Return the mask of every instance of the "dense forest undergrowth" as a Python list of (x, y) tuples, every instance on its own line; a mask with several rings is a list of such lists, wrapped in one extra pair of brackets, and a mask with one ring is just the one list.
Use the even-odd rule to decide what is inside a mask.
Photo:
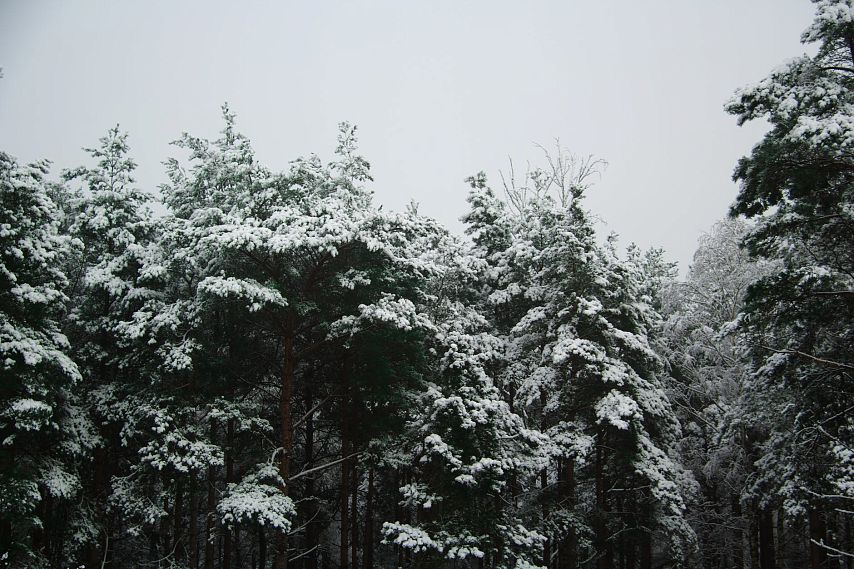
[[(817, 0), (815, 19), (802, 38), (819, 46), (816, 55), (790, 60), (754, 86), (738, 91), (726, 108), (740, 123), (764, 117), (770, 130), (734, 171), (741, 189), (728, 217), (702, 238), (689, 272), (680, 279), (663, 251), (619, 247), (615, 236), (599, 239), (583, 200), (600, 163), (558, 151), (545, 154), (543, 165), (495, 192), (483, 173), (470, 177), (464, 237), (454, 235), (413, 206), (397, 214), (372, 202), (369, 163), (357, 153), (354, 127), (342, 124), (335, 159), (327, 163), (312, 154), (279, 173), (261, 165), (226, 106), (222, 133), (213, 141), (184, 134), (175, 143), (183, 157), (167, 161), (168, 183), (150, 194), (137, 188), (127, 134), (115, 127), (90, 150), (90, 164), (50, 177), (47, 162), (24, 165), (0, 151), (0, 567), (253, 569), (498, 568), (854, 568), (854, 4), (849, 0)], [(156, 194), (167, 214), (151, 214)]]

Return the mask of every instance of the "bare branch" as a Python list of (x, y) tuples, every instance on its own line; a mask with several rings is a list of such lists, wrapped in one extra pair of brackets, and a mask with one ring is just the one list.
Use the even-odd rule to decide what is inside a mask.
[(821, 358), (796, 350), (780, 350), (767, 346), (761, 346), (765, 349), (777, 353), (794, 355), (806, 358), (815, 362), (833, 367), (854, 371), (854, 366), (847, 364)]
[(297, 479), (315, 472), (321, 471), (358, 456), (362, 454), (362, 452), (357, 452), (350, 455), (322, 465), (302, 471), (289, 478), (287, 482), (289, 483)]

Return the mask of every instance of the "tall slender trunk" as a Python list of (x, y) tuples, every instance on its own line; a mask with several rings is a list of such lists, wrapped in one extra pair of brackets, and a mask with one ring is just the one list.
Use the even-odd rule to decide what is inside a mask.
[(242, 563), (241, 553), (240, 538), (241, 533), (239, 527), (234, 529), (233, 536), (233, 549), (234, 563), (235, 569), (242, 569), (243, 564)]
[(607, 487), (605, 471), (605, 462), (607, 457), (605, 447), (605, 433), (601, 430), (598, 434), (598, 442), (595, 455), (595, 487), (597, 512), (595, 528), (594, 529), (597, 548), (599, 556), (596, 565), (597, 569), (612, 569), (612, 548), (608, 538), (608, 524)]
[[(544, 528), (550, 514), (549, 503), (549, 499), (546, 495), (548, 484), (548, 472), (546, 466), (540, 473), (541, 498), (542, 510), (542, 520)], [(551, 562), (551, 539), (547, 534), (543, 547), (543, 558), (541, 561), (541, 565), (547, 569), (549, 569)]]
[(809, 512), (810, 562), (810, 569), (826, 569), (828, 557), (826, 549), (818, 545), (814, 542), (822, 543), (826, 543), (826, 524), (822, 512), (816, 509), (811, 509)]
[[(209, 467), (207, 478), (207, 499), (205, 517), (205, 554), (204, 569), (214, 569), (214, 514), (216, 502), (215, 487), (215, 471), (214, 467)], [(215, 426), (212, 420), (210, 428), (210, 441), (215, 440)]]
[(635, 539), (631, 539), (625, 548), (624, 552), (624, 569), (634, 569), (637, 565), (637, 561), (638, 545)]
[[(314, 495), (315, 491), (315, 479), (313, 475), (308, 475), (305, 481), (305, 496), (308, 500), (307, 512), (306, 545), (307, 553), (304, 558), (303, 565), (304, 569), (317, 569), (318, 562), (316, 547), (319, 543), (318, 524), (312, 519), (318, 514), (318, 502)], [(309, 413), (305, 419), (305, 469), (311, 468), (314, 463), (314, 428), (313, 413)], [(312, 409), (314, 402), (313, 391), (311, 387), (311, 381), (306, 381), (304, 405), (307, 410)]]
[(359, 534), (358, 515), (358, 465), (357, 458), (353, 457), (350, 469), (350, 479), (351, 489), (350, 493), (351, 501), (351, 523), (350, 521), (351, 537), (350, 541), (351, 549), (351, 561), (353, 569), (358, 569), (358, 563)]
[(167, 557), (170, 553), (170, 544), (169, 527), (170, 517), (168, 514), (170, 510), (168, 498), (168, 478), (164, 472), (161, 476), (162, 492), (162, 508), (167, 514), (160, 518), (158, 537), (159, 546), (158, 553), (161, 557)]
[[(341, 464), (340, 499), (340, 539), (339, 562), (340, 569), (347, 569), (349, 565), (349, 545), (350, 532), (349, 523), (350, 519), (349, 512), (349, 492), (351, 487), (350, 476), (351, 465), (349, 460), (343, 460)], [(340, 420), (341, 458), (343, 459), (351, 453), (352, 445), (351, 437), (352, 433), (349, 422), (351, 397), (347, 358), (346, 353), (341, 364), (342, 374), (340, 380), (341, 395), (340, 406)]]
[(732, 566), (737, 569), (741, 569), (745, 566), (743, 562), (745, 549), (743, 524), (741, 503), (738, 494), (732, 494), (730, 498), (732, 515), (734, 522), (738, 524), (733, 530), (733, 539), (734, 545), (731, 549)]
[(749, 542), (750, 564), (751, 569), (757, 569), (760, 567), (759, 544), (759, 515), (758, 510), (755, 506), (750, 509), (749, 520)]
[(772, 509), (768, 508), (760, 510), (759, 517), (759, 565), (760, 569), (775, 569), (776, 565), (774, 545)]
[(266, 559), (267, 557), (267, 543), (265, 531), (264, 527), (259, 527), (258, 532), (258, 547), (259, 569), (266, 569), (267, 565)]
[[(290, 462), (293, 450), (293, 440), (291, 412), (291, 400), (295, 379), (295, 366), (294, 335), (292, 323), (288, 323), (286, 331), (283, 337), (283, 360), (280, 391), (280, 421), (282, 448), (280, 455), (280, 462), (279, 467), (280, 475), (284, 482), (282, 491), (285, 495), (289, 494), (287, 482), (290, 477)], [(276, 560), (275, 565), (276, 569), (287, 569), (288, 561), (288, 535), (283, 532), (278, 532), (276, 539)]]
[(641, 569), (652, 569), (652, 541), (650, 533), (644, 530), (641, 537), (640, 550), (640, 565)]
[[(340, 503), (340, 536), (339, 565), (341, 569), (348, 569), (349, 543), (349, 505), (349, 461), (344, 460), (341, 464)], [(348, 447), (344, 432), (342, 430), (342, 457), (346, 456)]]
[[(233, 451), (234, 441), (234, 432), (235, 426), (234, 419), (230, 419), (227, 423), (226, 433), (225, 465), (226, 469), (225, 478), (226, 484), (234, 482), (234, 455)], [(223, 527), (223, 560), (222, 569), (231, 569), (232, 555), (232, 532), (228, 527)]]
[[(103, 507), (103, 500), (107, 493), (107, 482), (109, 478), (107, 474), (108, 463), (107, 458), (107, 445), (95, 448), (93, 452), (93, 482), (92, 487), (96, 516), (104, 520), (105, 531), (109, 534), (108, 518)], [(94, 567), (100, 567), (103, 560), (104, 554), (96, 541), (86, 546), (86, 552), (87, 566)]]
[(364, 527), (362, 569), (373, 569), (374, 561), (374, 502), (375, 498), (374, 493), (374, 469), (371, 465), (368, 470), (367, 490), (366, 501)]
[(198, 569), (199, 548), (198, 547), (198, 499), (196, 494), (197, 480), (194, 474), (190, 478), (189, 491), (190, 508), (189, 515), (189, 565), (190, 569)]
[[(574, 508), (575, 500), (575, 492), (574, 459), (560, 459), (558, 488), (559, 490), (560, 502), (566, 504), (569, 509)], [(574, 528), (570, 528), (567, 534), (561, 541), (558, 548), (559, 561), (560, 569), (576, 569), (577, 563), (576, 542), (577, 540)]]
[(173, 528), (172, 532), (173, 538), (173, 548), (175, 560), (179, 562), (186, 562), (186, 544), (183, 538), (183, 530), (182, 526), (183, 514), (183, 482), (180, 478), (175, 480), (175, 497), (173, 507)]
[[(394, 521), (399, 522), (405, 522), (404, 517), (405, 513), (404, 509), (399, 500), (395, 499), (394, 502)], [(405, 477), (401, 471), (400, 466), (395, 470), (394, 483), (395, 490), (403, 486)], [(403, 567), (404, 563), (404, 549), (399, 545), (395, 545), (397, 553), (397, 568)]]

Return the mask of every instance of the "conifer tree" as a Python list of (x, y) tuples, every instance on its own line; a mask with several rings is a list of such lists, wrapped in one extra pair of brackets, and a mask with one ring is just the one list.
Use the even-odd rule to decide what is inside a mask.
[(77, 416), (78, 409), (68, 408), (72, 390), (80, 381), (80, 372), (69, 356), (70, 346), (59, 325), (64, 312), (66, 277), (61, 268), (70, 249), (69, 239), (58, 233), (58, 209), (50, 198), (46, 180), (47, 162), (20, 166), (10, 155), (0, 153), (0, 323), (0, 446), (0, 555), (4, 564), (19, 567), (37, 567), (47, 563), (56, 566), (59, 562), (57, 544), (68, 538), (79, 513), (66, 508), (81, 490), (81, 481), (75, 466), (93, 447), (93, 435), (84, 418)]
[[(742, 123), (764, 117), (771, 125), (770, 131), (737, 166), (734, 177), (742, 186), (730, 213), (757, 219), (757, 224), (744, 241), (750, 253), (760, 258), (780, 260), (780, 268), (753, 285), (747, 295), (743, 328), (751, 337), (753, 368), (751, 387), (757, 413), (756, 422), (772, 426), (757, 461), (759, 471), (753, 484), (756, 497), (767, 510), (781, 505), (790, 523), (808, 522), (812, 567), (825, 567), (830, 555), (850, 556), (854, 551), (850, 537), (840, 537), (840, 529), (850, 522), (852, 475), (851, 373), (854, 365), (851, 343), (854, 338), (854, 268), (851, 253), (854, 248), (854, 219), (852, 215), (854, 168), (851, 151), (854, 140), (854, 5), (848, 0), (815, 0), (815, 19), (802, 36), (802, 42), (818, 44), (816, 56), (804, 55), (781, 66), (756, 85), (738, 91), (726, 108)], [(773, 544), (768, 530), (761, 553), (762, 568), (773, 565)]]

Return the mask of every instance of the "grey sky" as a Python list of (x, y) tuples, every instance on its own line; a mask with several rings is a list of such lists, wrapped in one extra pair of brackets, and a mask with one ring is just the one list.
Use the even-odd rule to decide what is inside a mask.
[(85, 162), (83, 151), (116, 122), (129, 132), (141, 187), (151, 189), (164, 179), (161, 160), (177, 153), (167, 145), (183, 131), (214, 138), (220, 127), (219, 106), (227, 100), (238, 115), (239, 128), (252, 139), (260, 159), (273, 168), (285, 168), (291, 159), (314, 151), (328, 158), (334, 147), (336, 124), (344, 119), (359, 125), (362, 152), (372, 162), (377, 200), (397, 210), (414, 198), (424, 211), (459, 232), (465, 206), (465, 177), (484, 169), (496, 185), (510, 155), (518, 165), (541, 158), (533, 143), (549, 144), (556, 137), (573, 152), (604, 158), (610, 165), (588, 196), (588, 205), (625, 241), (664, 247), (685, 269), (700, 233), (724, 214), (737, 189), (729, 179), (736, 160), (760, 139), (762, 125), (740, 128), (721, 108), (735, 88), (762, 78), (775, 65), (806, 50), (797, 40), (811, 18), (812, 6), (807, 0), (491, 1), (148, 2), (0, 1), (0, 148), (24, 160), (47, 156), (61, 168)]

